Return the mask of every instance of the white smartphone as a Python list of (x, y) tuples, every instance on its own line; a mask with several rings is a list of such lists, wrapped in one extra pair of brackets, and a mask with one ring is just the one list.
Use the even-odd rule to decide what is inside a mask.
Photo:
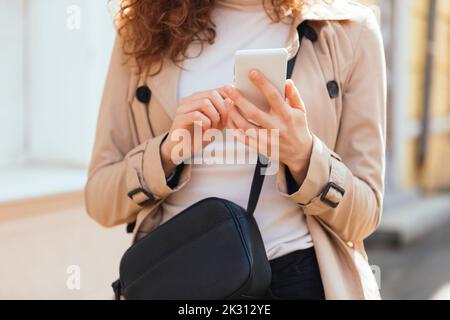
[(266, 112), (270, 110), (270, 106), (265, 98), (262, 94), (249, 78), (249, 71), (255, 68), (261, 71), (279, 91), (283, 98), (285, 97), (285, 87), (287, 71), (287, 65), (288, 51), (284, 48), (276, 48), (272, 49), (266, 49), (244, 50), (237, 51), (235, 55), (235, 86), (243, 95), (245, 97), (259, 108)]

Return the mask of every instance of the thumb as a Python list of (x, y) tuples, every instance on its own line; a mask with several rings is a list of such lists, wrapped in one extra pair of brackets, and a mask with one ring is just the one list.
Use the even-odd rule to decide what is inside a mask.
[(306, 112), (303, 101), (302, 100), (300, 94), (293, 81), (289, 79), (286, 83), (286, 89), (285, 87), (286, 94), (286, 98), (289, 105), (293, 108), (303, 110), (301, 111)]

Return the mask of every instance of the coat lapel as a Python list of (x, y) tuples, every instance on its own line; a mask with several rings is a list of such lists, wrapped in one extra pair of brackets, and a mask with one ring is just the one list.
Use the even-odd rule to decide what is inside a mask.
[(152, 92), (152, 96), (158, 100), (165, 110), (168, 115), (173, 118), (178, 105), (178, 89), (179, 81), (181, 70), (176, 64), (169, 59), (165, 59), (161, 72), (154, 76), (148, 76), (146, 80), (148, 85)]

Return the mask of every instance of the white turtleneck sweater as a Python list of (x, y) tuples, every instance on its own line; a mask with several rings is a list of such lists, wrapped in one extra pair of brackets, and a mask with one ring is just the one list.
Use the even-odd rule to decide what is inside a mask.
[[(189, 47), (189, 56), (194, 58), (185, 60), (179, 84), (179, 99), (197, 92), (221, 87), (233, 83), (234, 55), (237, 50), (246, 49), (278, 48), (286, 46), (291, 26), (288, 22), (273, 24), (262, 6), (262, 0), (219, 0), (211, 16), (216, 26), (217, 36), (214, 45), (206, 45), (201, 55), (197, 57), (199, 46), (194, 43)], [(193, 164), (191, 179), (184, 188), (170, 196), (162, 205), (163, 223), (193, 204), (208, 197), (218, 197), (232, 201), (246, 208), (255, 165), (251, 164), (240, 165), (236, 164), (206, 164), (207, 159), (203, 156), (203, 164)], [(269, 259), (274, 259), (296, 251), (312, 247), (313, 243), (306, 224), (305, 217), (299, 206), (279, 193), (276, 187), (276, 175), (271, 175), (266, 178), (258, 205), (255, 212), (255, 217), (261, 232)], [(239, 143), (236, 145), (228, 140), (224, 142), (214, 142), (207, 147), (226, 151), (246, 150), (245, 146)]]

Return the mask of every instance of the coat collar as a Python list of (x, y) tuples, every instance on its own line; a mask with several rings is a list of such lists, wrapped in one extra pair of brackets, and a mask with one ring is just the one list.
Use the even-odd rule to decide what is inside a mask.
[[(299, 24), (307, 20), (313, 21), (330, 20), (338, 21), (339, 20), (348, 20), (353, 18), (355, 14), (355, 10), (352, 6), (352, 2), (345, 0), (308, 0), (304, 6), (301, 15), (294, 19), (290, 33), (289, 40), (287, 46), (290, 58), (294, 56), (299, 47), (299, 41), (296, 29)], [(145, 81), (152, 91), (152, 96), (157, 99), (172, 119), (178, 106), (178, 88), (181, 69), (169, 59), (165, 59), (161, 72), (154, 76), (145, 76)]]

